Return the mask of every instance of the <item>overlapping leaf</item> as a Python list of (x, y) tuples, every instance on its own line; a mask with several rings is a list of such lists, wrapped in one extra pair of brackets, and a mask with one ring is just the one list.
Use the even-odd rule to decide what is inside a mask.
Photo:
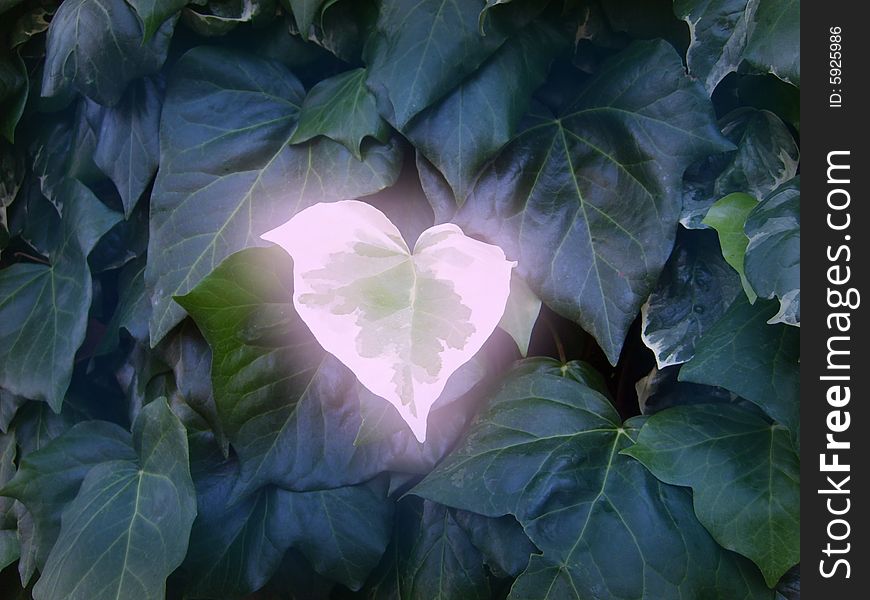
[(516, 2), (488, 11), (486, 35), (481, 35), (479, 28), (480, 5), (476, 2), (462, 2), (447, 0), (380, 0), (376, 29), (366, 48), (365, 60), (368, 67), (368, 84), (379, 99), (381, 114), (402, 131), (415, 115), (441, 98), (473, 72), (517, 30), (540, 11), (542, 6), (535, 2)]
[(375, 599), (446, 600), (457, 598), (472, 600), (489, 600), (491, 593), (481, 553), (473, 544), (468, 531), (460, 522), (460, 512), (428, 501), (411, 498), (399, 504), (393, 539), (381, 565), (368, 587), (368, 597)]
[(458, 204), (462, 205), (471, 190), (474, 181), (485, 162), (513, 137), (521, 118), (528, 109), (532, 93), (546, 78), (549, 65), (555, 54), (568, 44), (548, 25), (533, 23), (508, 40), (491, 58), (444, 98), (415, 117), (403, 131), (418, 151), (432, 162), (448, 181)]
[(198, 496), (199, 513), (191, 534), (191, 550), (185, 566), (192, 577), (188, 592), (191, 596), (217, 598), (240, 597), (260, 589), (275, 572), (288, 548), (294, 547), (310, 560), (316, 570), (357, 590), (378, 562), (387, 545), (392, 521), (392, 502), (385, 499), (383, 482), (308, 492), (292, 492), (269, 486), (238, 502), (230, 502), (238, 473), (237, 461), (223, 457), (217, 445), (206, 437), (199, 436), (194, 443), (192, 470)]
[(44, 568), (45, 562), (61, 530), (61, 516), (64, 509), (76, 496), (85, 477), (91, 468), (101, 463), (118, 460), (136, 460), (136, 455), (131, 446), (130, 433), (116, 425), (100, 421), (87, 421), (76, 425), (44, 447), (25, 456), (14, 479), (2, 489), (2, 493), (15, 498), (23, 503), (33, 518), (36, 555), (35, 562), (40, 568)]
[(713, 156), (691, 166), (686, 173), (683, 197), (683, 211), (680, 221), (687, 228), (703, 228), (702, 220), (713, 203), (728, 194), (739, 192), (760, 199), (797, 174), (799, 150), (791, 133), (781, 119), (769, 111), (741, 108), (726, 114), (719, 122), (722, 132), (737, 148), (733, 151)]
[(180, 59), (169, 82), (161, 123), (161, 164), (152, 197), (151, 226), (146, 282), (154, 307), (150, 329), (153, 346), (185, 315), (171, 297), (187, 293), (224, 258), (241, 248), (265, 244), (258, 236), (291, 217), (296, 211), (315, 203), (362, 196), (392, 184), (398, 174), (399, 156), (395, 146), (372, 145), (364, 149), (362, 162), (337, 142), (322, 137), (303, 145), (289, 145), (304, 94), (300, 82), (281, 64), (222, 49), (203, 47), (192, 50)]
[(188, 2), (188, 0), (126, 0), (129, 5), (133, 8), (141, 21), (143, 25), (143, 41), (146, 42), (159, 30), (161, 25), (171, 17), (179, 12)]
[(799, 59), (799, 0), (676, 0), (674, 6), (675, 13), (688, 23), (691, 36), (687, 59), (690, 71), (702, 80), (710, 93), (727, 74), (737, 69), (744, 59), (757, 71), (773, 73), (785, 81), (798, 85), (800, 80)]
[(695, 511), (700, 521), (721, 545), (749, 557), (760, 567), (769, 586), (774, 587), (783, 574), (799, 561), (799, 460), (787, 431), (780, 426), (772, 425), (753, 411), (734, 405), (717, 404), (694, 407), (677, 407), (653, 415), (641, 429), (636, 445), (624, 450), (625, 454), (638, 459), (658, 478), (670, 484), (692, 487)]
[(642, 334), (644, 343), (654, 352), (659, 369), (685, 362), (694, 355), (695, 346), (706, 330), (715, 324), (741, 290), (739, 277), (723, 258), (716, 236), (712, 232), (698, 231), (682, 231), (657, 285), (642, 308)]
[(639, 463), (619, 452), (633, 444), (640, 422), (633, 420), (623, 424), (608, 400), (584, 384), (544, 372), (510, 374), (460, 446), (411, 492), (444, 504), (492, 517), (514, 514), (543, 555), (532, 557), (528, 567), (512, 587), (510, 598), (541, 598), (542, 589), (549, 598), (664, 598), (687, 597), (736, 598), (771, 598), (754, 566), (717, 546), (693, 515), (690, 497), (684, 490), (659, 482)]
[(696, 346), (696, 355), (680, 369), (680, 380), (722, 387), (756, 404), (771, 417), (789, 429), (796, 441), (799, 437), (799, 333), (796, 328), (781, 324), (767, 326), (767, 322), (777, 313), (776, 303), (758, 300), (754, 307), (740, 294), (725, 314), (702, 338)]
[(597, 77), (588, 81), (577, 99), (558, 117), (537, 111), (531, 124), (495, 158), (479, 179), (471, 195), (455, 218), (465, 230), (501, 245), (508, 257), (519, 261), (519, 273), (549, 307), (578, 323), (594, 336), (613, 364), (617, 362), (626, 332), (652, 288), (671, 251), (680, 211), (680, 179), (685, 168), (699, 157), (729, 148), (714, 124), (711, 104), (700, 87), (686, 77), (679, 55), (663, 41), (633, 45), (606, 63)]
[(122, 198), (125, 216), (129, 218), (135, 206), (157, 169), (159, 156), (158, 135), (162, 93), (162, 82), (148, 77), (132, 84), (118, 103), (112, 107), (104, 107), (92, 101), (86, 100), (87, 119), (96, 136), (96, 146), (93, 159), (96, 165), (111, 178)]
[(755, 292), (761, 297), (770, 299), (776, 297), (780, 303), (780, 310), (769, 322), (800, 325), (800, 180), (796, 178), (778, 187), (749, 213), (744, 228), (745, 233), (749, 239), (745, 254), (744, 263), (747, 279)]
[[(140, 77), (151, 74), (160, 69), (166, 59), (175, 23), (173, 19), (163, 24), (148, 41), (143, 44), (143, 28), (138, 16), (125, 0), (71, 0), (62, 4), (52, 20), (47, 41), (46, 58), (41, 95), (49, 97), (61, 95), (73, 89), (102, 104), (113, 105), (120, 100), (129, 82)], [(87, 31), (88, 35), (81, 35), (78, 31)]]
[(312, 88), (306, 95), (301, 108), (298, 125), (290, 139), (291, 143), (304, 142), (319, 135), (323, 135), (341, 143), (351, 151), (357, 159), (361, 159), (361, 145), (364, 138), (370, 136), (384, 143), (388, 141), (390, 133), (389, 125), (378, 114), (373, 97), (365, 84), (366, 69), (354, 69), (321, 81)]
[(47, 402), (58, 413), (71, 378), (75, 354), (84, 339), (88, 312), (92, 298), (91, 277), (86, 258), (99, 239), (118, 220), (119, 215), (109, 210), (86, 187), (74, 180), (67, 180), (60, 188), (59, 196), (65, 198), (66, 207), (58, 238), (50, 238), (49, 264), (31, 263), (18, 263), (0, 271), (0, 387), (18, 395)]
[(158, 600), (164, 598), (165, 578), (181, 563), (187, 550), (189, 532), (196, 513), (196, 496), (190, 474), (186, 431), (162, 398), (144, 407), (134, 426), (133, 443), (138, 461), (118, 460), (100, 463), (87, 473), (75, 499), (64, 508), (60, 533), (34, 590), (36, 600), (58, 598), (98, 600), (113, 598)]

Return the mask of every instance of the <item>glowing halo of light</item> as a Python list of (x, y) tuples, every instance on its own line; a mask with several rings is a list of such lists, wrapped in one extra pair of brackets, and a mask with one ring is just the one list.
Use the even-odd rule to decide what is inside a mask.
[(507, 260), (501, 248), (466, 236), (456, 224), (441, 224), (423, 231), (411, 252), (395, 225), (379, 209), (358, 200), (314, 204), (260, 237), (279, 245), (293, 258), (294, 282), (293, 305), (322, 347), (351, 369), (364, 387), (393, 404), (419, 441), (425, 441), (427, 416), (451, 375), (479, 351), (501, 320), (510, 292), (511, 272), (516, 263)]

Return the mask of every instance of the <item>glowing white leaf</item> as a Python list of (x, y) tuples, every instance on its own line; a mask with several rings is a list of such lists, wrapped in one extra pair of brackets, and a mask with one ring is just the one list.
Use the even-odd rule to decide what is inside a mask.
[(427, 415), (451, 374), (479, 350), (501, 319), (510, 290), (511, 271), (515, 263), (506, 260), (501, 248), (467, 237), (455, 224), (440, 224), (421, 233), (412, 254), (397, 228), (385, 215), (372, 206), (357, 200), (317, 204), (298, 213), (289, 221), (261, 237), (278, 244), (290, 254), (294, 262), (294, 307), (323, 347), (350, 368), (365, 387), (393, 404), (421, 442), (425, 440)]

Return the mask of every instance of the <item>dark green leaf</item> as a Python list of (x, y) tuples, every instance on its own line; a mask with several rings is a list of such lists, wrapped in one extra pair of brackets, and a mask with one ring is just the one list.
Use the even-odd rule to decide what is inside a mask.
[(488, 600), (491, 595), (481, 553), (472, 543), (470, 536), (458, 519), (456, 511), (432, 502), (410, 499), (400, 503), (392, 547), (394, 551), (388, 554), (380, 576), (370, 592), (370, 597), (378, 599), (437, 600), (447, 600), (458, 598), (473, 600)]
[(308, 32), (315, 21), (326, 0), (282, 0), (286, 3), (289, 3), (298, 28), (304, 37), (307, 37)]
[(147, 343), (148, 337), (148, 323), (151, 312), (151, 307), (145, 289), (144, 277), (145, 259), (137, 259), (124, 266), (119, 275), (118, 282), (119, 298), (116, 310), (106, 328), (106, 332), (98, 348), (98, 353), (107, 353), (117, 349), (120, 329), (124, 329), (136, 340), (141, 343)]
[(0, 570), (4, 569), (18, 559), (20, 555), (20, 549), (16, 530), (11, 529), (0, 530)]
[(66, 402), (60, 414), (53, 412), (47, 404), (40, 402), (28, 402), (19, 408), (11, 427), (15, 429), (19, 446), (23, 456), (38, 451), (59, 436), (84, 419), (85, 415), (70, 402)]
[(186, 405), (205, 421), (221, 447), (225, 452), (228, 446), (219, 420), (213, 394), (210, 373), (212, 358), (211, 350), (200, 332), (190, 320), (187, 320), (155, 351), (172, 370), (176, 386)]
[(482, 64), (515, 31), (533, 17), (543, 7), (534, 2), (517, 2), (490, 12), (485, 37), (479, 31), (480, 4), (476, 2), (458, 2), (446, 0), (380, 0), (379, 15), (376, 29), (366, 48), (365, 59), (368, 69), (368, 84), (378, 98), (382, 115), (402, 131), (415, 115), (445, 95)]
[(530, 556), (539, 552), (526, 535), (521, 525), (511, 516), (492, 518), (464, 511), (457, 510), (452, 514), (469, 536), (472, 543), (483, 555), (485, 562), (494, 575), (500, 578), (517, 577), (527, 566)]
[(722, 388), (686, 382), (678, 381), (679, 366), (671, 366), (660, 370), (654, 366), (646, 376), (636, 381), (635, 386), (640, 410), (642, 415), (650, 415), (674, 406), (730, 402), (737, 400), (736, 396)]
[(194, 581), (188, 592), (192, 596), (218, 598), (238, 597), (261, 588), (275, 571), (288, 548), (293, 547), (302, 552), (317, 571), (353, 589), (358, 589), (379, 560), (388, 543), (392, 518), (392, 502), (385, 498), (386, 485), (377, 481), (364, 485), (306, 492), (291, 492), (268, 485), (238, 502), (229, 502), (238, 474), (238, 465), (235, 460), (223, 458), (216, 444), (196, 444), (192, 471), (197, 488), (199, 513), (191, 534), (191, 549), (186, 565)]
[(118, 215), (101, 204), (85, 186), (73, 180), (66, 180), (58, 194), (65, 199), (66, 207), (59, 240), (49, 256), (50, 264), (18, 263), (0, 271), (0, 386), (17, 395), (48, 402), (55, 411), (59, 411), (72, 374), (75, 353), (83, 341), (92, 294), (90, 273), (87, 263), (87, 256), (98, 240), (118, 219)]
[(88, 472), (76, 497), (63, 511), (61, 531), (33, 593), (37, 600), (59, 598), (97, 600), (112, 598), (163, 600), (166, 577), (181, 563), (187, 549), (189, 532), (196, 513), (195, 490), (190, 476), (186, 431), (161, 398), (144, 407), (134, 426), (133, 443), (139, 461), (119, 460), (101, 463)]
[[(4, 488), (16, 473), (17, 468), (16, 461), (17, 448), (15, 432), (11, 431), (9, 432), (0, 433), (0, 491)], [(0, 497), (0, 530), (15, 527), (15, 517), (13, 513), (13, 506), (14, 500), (10, 497)]]
[(351, 64), (357, 64), (361, 62), (361, 57), (364, 45), (377, 19), (378, 11), (374, 0), (327, 0), (323, 6), (319, 26), (309, 38), (342, 60)]
[(703, 224), (716, 230), (723, 258), (739, 275), (745, 293), (750, 302), (754, 302), (757, 295), (746, 278), (744, 267), (745, 253), (749, 241), (744, 231), (744, 225), (748, 215), (758, 203), (756, 199), (744, 193), (732, 193), (715, 202), (710, 208), (703, 220)]
[(744, 59), (755, 69), (763, 73), (770, 72), (787, 81), (799, 86), (799, 0), (676, 0), (674, 4), (675, 13), (689, 24), (691, 39), (687, 57), (690, 72), (701, 79), (710, 93), (727, 74), (737, 69)]
[(510, 258), (519, 260), (518, 273), (551, 309), (577, 322), (595, 337), (613, 365), (617, 362), (627, 330), (654, 285), (672, 249), (680, 207), (680, 179), (686, 166), (701, 156), (728, 148), (713, 120), (712, 107), (699, 85), (686, 77), (679, 55), (664, 41), (635, 44), (604, 64), (598, 76), (588, 81), (577, 99), (558, 118), (537, 112), (531, 125), (502, 151), (482, 173), (470, 197), (457, 214), (457, 221), (466, 232), (499, 244)]
[(26, 67), (24, 62), (18, 53), (4, 48), (0, 48), (0, 132), (10, 143), (14, 141), (15, 129), (23, 113), (29, 91), (29, 81)]
[(475, 72), (436, 104), (430, 107), (413, 119), (403, 132), (414, 145), (445, 177), (453, 190), (457, 203), (461, 206), (470, 192), (475, 179), (486, 161), (513, 137), (520, 120), (527, 110), (532, 93), (545, 79), (554, 54), (568, 44), (548, 25), (533, 23), (507, 42)]
[(363, 150), (363, 161), (357, 161), (349, 151), (333, 140), (319, 138), (304, 145), (287, 144), (296, 125), (303, 94), (302, 86), (288, 70), (279, 64), (221, 49), (203, 47), (192, 50), (178, 61), (169, 85), (161, 123), (161, 163), (151, 203), (151, 232), (146, 280), (154, 308), (151, 324), (151, 344), (156, 344), (183, 316), (184, 312), (171, 298), (188, 292), (223, 259), (241, 248), (266, 244), (258, 236), (310, 204), (366, 195), (393, 184), (400, 168), (400, 154), (395, 146), (370, 145)]
[(799, 158), (799, 150), (791, 133), (782, 121), (770, 111), (742, 108), (731, 112), (719, 121), (723, 134), (736, 145), (737, 150), (712, 157), (706, 161), (693, 166), (687, 172), (681, 223), (690, 228), (703, 228), (701, 221), (713, 202), (730, 193), (741, 192), (758, 199), (762, 198), (782, 183), (796, 175)]
[(508, 376), (462, 444), (411, 492), (435, 501), (492, 517), (514, 514), (543, 556), (534, 556), (511, 590), (511, 598), (526, 599), (546, 597), (580, 599), (595, 597), (618, 598), (771, 598), (755, 568), (717, 545), (693, 516), (690, 497), (684, 490), (658, 482), (635, 460), (619, 453), (634, 442), (640, 422), (633, 420), (621, 425), (618, 414), (604, 397), (583, 384), (559, 375), (521, 372)]
[(749, 37), (744, 55), (745, 60), (758, 72), (770, 72), (783, 80), (798, 86), (800, 85), (800, 0), (760, 0), (753, 16), (753, 27)]
[(64, 509), (75, 497), (87, 473), (96, 465), (115, 460), (136, 460), (136, 455), (131, 447), (130, 433), (116, 425), (100, 421), (87, 421), (76, 425), (37, 451), (27, 454), (22, 460), (17, 476), (2, 489), (3, 493), (15, 498), (24, 504), (33, 519), (35, 546), (36, 551), (35, 562), (42, 569), (61, 529), (61, 516)]
[(772, 425), (753, 411), (733, 405), (716, 404), (672, 408), (650, 417), (641, 430), (636, 444), (622, 452), (639, 460), (659, 479), (669, 484), (692, 487), (696, 515), (719, 544), (751, 558), (761, 569), (769, 587), (774, 587), (784, 573), (799, 561), (799, 460), (786, 430), (779, 425)]
[(739, 275), (724, 261), (715, 233), (708, 231), (693, 231), (685, 230), (678, 235), (677, 244), (660, 277), (657, 285), (642, 308), (642, 334), (644, 342), (654, 353), (659, 368), (684, 363), (694, 355), (695, 345), (701, 337), (724, 313), (741, 289)]
[(746, 276), (753, 289), (763, 298), (779, 298), (780, 311), (769, 322), (800, 325), (800, 186), (799, 177), (785, 183), (770, 194), (751, 211), (746, 221), (744, 230), (749, 239), (745, 255)]
[(188, 0), (126, 0), (135, 11), (143, 25), (143, 41), (148, 42), (153, 35), (158, 31), (165, 21), (180, 11), (188, 2)]
[(123, 202), (125, 217), (129, 218), (139, 198), (146, 188), (157, 169), (159, 156), (158, 137), (162, 92), (162, 84), (155, 79), (145, 78), (132, 84), (116, 106), (106, 107), (86, 99), (87, 119), (96, 136), (95, 163), (112, 180), (121, 196)]
[(389, 141), (390, 131), (389, 125), (378, 114), (374, 99), (365, 84), (366, 69), (354, 69), (321, 81), (310, 90), (305, 97), (299, 116), (298, 125), (290, 139), (290, 143), (300, 143), (321, 135), (328, 137), (342, 144), (351, 151), (358, 160), (362, 160), (361, 145), (364, 138), (370, 136), (383, 143)]
[(702, 338), (696, 346), (695, 356), (681, 368), (679, 380), (722, 387), (756, 404), (772, 418), (788, 428), (796, 441), (799, 436), (799, 331), (795, 328), (780, 324), (774, 325), (765, 324), (776, 314), (776, 303), (758, 300), (754, 307), (741, 294), (724, 315)]
[(378, 563), (389, 542), (393, 513), (393, 503), (386, 498), (386, 486), (384, 481), (376, 480), (368, 484), (305, 492), (292, 492), (275, 488), (275, 505), (269, 516), (268, 526), (282, 545), (295, 547), (305, 555), (317, 572), (343, 584), (354, 591), (360, 589), (368, 576)]
[(191, 471), (197, 494), (198, 514), (191, 531), (190, 546), (184, 567), (191, 580), (186, 590), (189, 598), (239, 598), (263, 587), (280, 564), (286, 548), (276, 540), (275, 533), (267, 528), (268, 514), (275, 504), (275, 491), (271, 488), (263, 488), (253, 495), (234, 503), (228, 502), (238, 475), (238, 461), (225, 458), (218, 445), (209, 439), (197, 439), (191, 438)]
[[(125, 0), (68, 0), (61, 5), (54, 17), (49, 28), (41, 96), (50, 97), (64, 94), (70, 87), (104, 105), (114, 105), (120, 100), (129, 82), (159, 70), (166, 58), (175, 22), (170, 20), (163, 24), (151, 39), (143, 44), (143, 28), (138, 16)], [(87, 31), (87, 35), (80, 35), (78, 31)]]

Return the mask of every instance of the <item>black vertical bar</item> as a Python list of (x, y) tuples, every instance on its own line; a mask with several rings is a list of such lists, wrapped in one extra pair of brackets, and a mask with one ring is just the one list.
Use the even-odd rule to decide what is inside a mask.
[(867, 137), (870, 130), (870, 101), (864, 81), (870, 61), (870, 35), (864, 18), (866, 3), (846, 0), (804, 1), (801, 10), (801, 210), (802, 214), (801, 271), (802, 296), (801, 355), (801, 588), (805, 599), (849, 599), (868, 598), (868, 558), (867, 501), (870, 478), (866, 466), (870, 445), (870, 430), (866, 429), (870, 365), (865, 302), (870, 302), (866, 285), (868, 265), (867, 239), (870, 234), (867, 185), (870, 174)]

